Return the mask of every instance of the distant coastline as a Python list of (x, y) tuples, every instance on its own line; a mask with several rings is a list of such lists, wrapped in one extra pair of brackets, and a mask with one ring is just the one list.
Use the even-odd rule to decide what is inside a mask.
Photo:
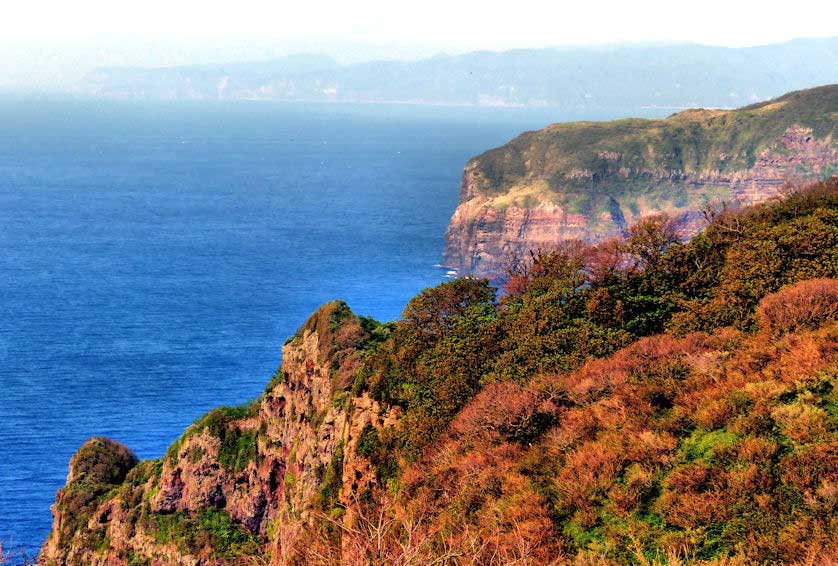
[(295, 55), (267, 61), (152, 68), (126, 67), (105, 67), (89, 73), (76, 88), (78, 93), (110, 98), (176, 100), (271, 100), (275, 101), (499, 108), (553, 108), (568, 111), (608, 108), (677, 109), (696, 107), (732, 108), (747, 105), (788, 92), (835, 81), (833, 69), (838, 68), (838, 37), (822, 39), (808, 39), (747, 48), (728, 48), (689, 44), (529, 49), (494, 52), (482, 51), (450, 56), (444, 55), (413, 61), (374, 61), (343, 65), (324, 55)]

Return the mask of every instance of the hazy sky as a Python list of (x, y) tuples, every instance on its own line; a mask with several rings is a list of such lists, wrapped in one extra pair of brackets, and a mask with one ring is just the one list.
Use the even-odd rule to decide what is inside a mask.
[(5, 0), (0, 21), (0, 85), (33, 85), (70, 80), (97, 65), (160, 65), (267, 58), (297, 51), (323, 51), (346, 61), (386, 57), (418, 57), (440, 52), (623, 42), (686, 41), (717, 45), (742, 46), (779, 42), (794, 38), (835, 35), (838, 2), (823, 0), (798, 0), (777, 10), (766, 0), (699, 0), (691, 2), (672, 0), (582, 0), (566, 1), (512, 0), (501, 2), (466, 0), (347, 0), (339, 1), (236, 0)]

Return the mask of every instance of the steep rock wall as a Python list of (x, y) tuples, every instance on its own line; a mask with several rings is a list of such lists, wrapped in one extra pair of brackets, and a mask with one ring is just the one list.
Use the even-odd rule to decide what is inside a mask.
[[(53, 528), (38, 560), (47, 565), (81, 565), (176, 564), (193, 565), (240, 564), (236, 551), (256, 547), (269, 563), (285, 564), (302, 532), (327, 502), (347, 504), (350, 494), (359, 493), (373, 477), (370, 463), (356, 451), (360, 434), (367, 424), (377, 428), (394, 425), (398, 414), (385, 411), (366, 394), (354, 396), (351, 389), (365, 335), (356, 318), (342, 302), (322, 306), (283, 348), (283, 365), (260, 400), (244, 410), (217, 409), (193, 424), (161, 460), (137, 463), (136, 458), (123, 445), (103, 439), (91, 439), (74, 457), (66, 485), (57, 495), (53, 511)], [(95, 482), (80, 471), (80, 463), (93, 450), (108, 456), (98, 458), (100, 471)], [(183, 525), (200, 534), (192, 547), (167, 535)], [(212, 531), (219, 525), (237, 542), (222, 553)], [(328, 474), (332, 475), (331, 493), (324, 493)]]

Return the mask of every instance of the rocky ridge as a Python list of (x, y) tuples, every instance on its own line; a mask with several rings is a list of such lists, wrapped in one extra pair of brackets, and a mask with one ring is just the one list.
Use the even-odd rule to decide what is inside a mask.
[(564, 112), (604, 110), (610, 114), (614, 109), (679, 108), (702, 105), (729, 107), (743, 105), (791, 90), (833, 81), (838, 60), (838, 37), (800, 40), (748, 48), (727, 48), (698, 45), (624, 45), (570, 48), (518, 49), (500, 52), (482, 51), (410, 60), (374, 60), (343, 64), (321, 55), (291, 55), (272, 60), (150, 68), (126, 67), (98, 68), (87, 75), (76, 87), (83, 94), (110, 98), (188, 100), (262, 100), (376, 104), (428, 104), (457, 106), (559, 108)]
[[(283, 348), (283, 364), (260, 401), (248, 407), (216, 409), (192, 425), (161, 460), (139, 462), (127, 448), (108, 439), (92, 438), (73, 456), (66, 486), (57, 493), (52, 531), (38, 559), (41, 564), (176, 564), (193, 565), (228, 564), (258, 549), (284, 565), (296, 550), (297, 538), (318, 508), (329, 507), (329, 499), (350, 508), (349, 494), (360, 494), (373, 476), (369, 461), (358, 454), (357, 445), (364, 429), (392, 426), (398, 415), (382, 409), (367, 393), (352, 395), (352, 384), (365, 334), (354, 314), (340, 301), (322, 306)], [(181, 536), (186, 532), (193, 539), (185, 545)]]

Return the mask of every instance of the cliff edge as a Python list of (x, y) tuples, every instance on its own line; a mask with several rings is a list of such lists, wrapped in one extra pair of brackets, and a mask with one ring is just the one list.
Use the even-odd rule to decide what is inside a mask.
[(342, 498), (362, 490), (371, 477), (369, 462), (358, 460), (354, 448), (364, 428), (392, 426), (393, 417), (366, 394), (352, 395), (352, 387), (365, 341), (371, 338), (345, 303), (338, 301), (321, 306), (283, 348), (283, 364), (260, 400), (244, 406), (216, 408), (189, 427), (160, 460), (139, 462), (127, 448), (108, 439), (94, 438), (83, 445), (72, 459), (66, 486), (58, 492), (53, 509), (53, 529), (38, 558), (41, 564), (171, 564), (198, 565), (251, 563), (253, 555), (268, 553), (284, 564), (297, 551), (297, 539), (316, 511), (349, 505)]
[(666, 213), (675, 218), (684, 237), (694, 235), (703, 224), (702, 209), (712, 203), (752, 204), (776, 197), (786, 183), (829, 177), (838, 167), (838, 84), (785, 94), (776, 99), (735, 110), (688, 110), (660, 120), (627, 119), (610, 122), (583, 122), (556, 124), (535, 132), (527, 132), (507, 144), (472, 159), (465, 167), (458, 205), (446, 232), (443, 264), (461, 273), (492, 277), (501, 274), (510, 260), (537, 248), (549, 248), (564, 240), (580, 240), (590, 243), (625, 233), (627, 226), (651, 214)]

